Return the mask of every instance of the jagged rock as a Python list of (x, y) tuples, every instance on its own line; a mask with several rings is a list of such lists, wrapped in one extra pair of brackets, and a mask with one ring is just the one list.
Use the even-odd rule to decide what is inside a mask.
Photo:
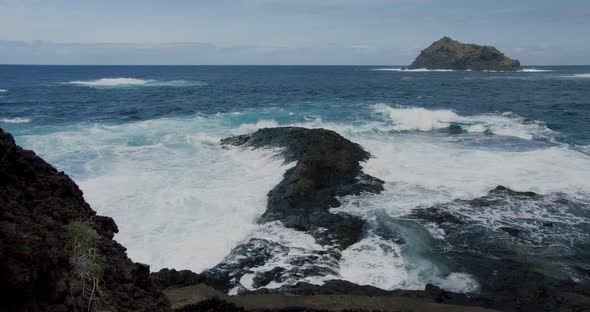
[(224, 139), (221, 143), (225, 145), (247, 146), (254, 148), (282, 148), (281, 156), (288, 162), (297, 161), (296, 165), (285, 173), (283, 180), (269, 192), (267, 207), (259, 222), (281, 221), (285, 226), (310, 233), (322, 244), (335, 244), (343, 249), (358, 241), (365, 223), (362, 219), (342, 213), (332, 214), (329, 209), (341, 205), (336, 197), (359, 194), (363, 192), (380, 193), (383, 189), (383, 181), (362, 173), (360, 162), (367, 160), (370, 156), (361, 146), (349, 141), (333, 131), (322, 129), (309, 129), (294, 127), (260, 129), (255, 133)]
[(429, 47), (421, 52), (420, 54), (409, 67), (411, 69), (417, 69), (421, 68), (432, 69), (471, 70), (512, 71), (516, 71), (521, 70), (520, 62), (509, 58), (493, 46), (484, 46), (473, 44), (465, 44), (447, 37), (443, 38), (435, 42)]
[(357, 144), (353, 143), (332, 131), (321, 129), (309, 129), (293, 127), (262, 129), (254, 133), (224, 139), (220, 144), (258, 148), (280, 148), (279, 156), (284, 158), (287, 163), (296, 162), (295, 166), (286, 171), (282, 181), (268, 193), (267, 208), (258, 222), (263, 223), (280, 221), (286, 227), (305, 232), (313, 236), (318, 244), (326, 246), (326, 250), (312, 251), (307, 256), (289, 257), (287, 267), (266, 268), (265, 271), (252, 270), (257, 267), (261, 267), (275, 257), (285, 257), (290, 252), (288, 247), (267, 240), (253, 239), (235, 248), (225, 260), (215, 267), (203, 273), (208, 283), (226, 291), (240, 285), (240, 278), (246, 274), (253, 274), (252, 286), (258, 288), (272, 282), (281, 282), (302, 277), (336, 275), (338, 261), (341, 257), (341, 251), (359, 240), (362, 234), (365, 223), (361, 218), (343, 213), (333, 213), (329, 210), (340, 205), (337, 197), (358, 194), (365, 192), (378, 193), (383, 190), (383, 181), (362, 173), (360, 162), (367, 160), (371, 156)]
[[(111, 218), (98, 216), (84, 200), (82, 192), (68, 176), (57, 170), (30, 151), (24, 150), (16, 145), (11, 135), (0, 129), (0, 311), (63, 311), (86, 310), (91, 295), (87, 290), (94, 290), (94, 300), (89, 306), (107, 310), (128, 311), (170, 311), (169, 302), (152, 278), (146, 265), (134, 263), (126, 256), (125, 248), (112, 239), (118, 228)], [(87, 282), (97, 281), (96, 287), (82, 287), (80, 273), (88, 274)], [(77, 262), (80, 255), (85, 257), (87, 264)], [(80, 272), (81, 268), (89, 271)]]
[[(589, 256), (588, 249), (589, 243), (584, 240), (588, 227), (584, 223), (573, 225), (566, 220), (552, 222), (550, 227), (541, 217), (532, 219), (528, 217), (529, 213), (546, 209), (557, 210), (569, 217), (588, 218), (590, 214), (584, 207), (558, 194), (541, 195), (533, 192), (519, 192), (499, 185), (482, 197), (469, 200), (457, 200), (427, 208), (419, 207), (410, 214), (409, 218), (415, 218), (420, 222), (435, 224), (444, 231), (444, 237), (431, 245), (433, 255), (438, 254), (444, 256), (438, 260), (446, 263), (452, 271), (469, 273), (480, 283), (481, 293), (489, 301), (489, 306), (509, 311), (575, 311), (590, 307), (590, 275), (583, 270), (576, 269), (576, 263), (585, 264)], [(498, 219), (498, 215), (508, 215), (508, 219)], [(557, 233), (569, 233), (565, 238)], [(520, 214), (523, 209), (527, 210)]]

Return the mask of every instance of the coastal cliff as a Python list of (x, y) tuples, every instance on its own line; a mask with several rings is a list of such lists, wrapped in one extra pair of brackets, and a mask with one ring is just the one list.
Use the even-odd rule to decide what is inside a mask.
[(521, 70), (520, 62), (509, 58), (493, 46), (485, 46), (473, 44), (465, 44), (447, 37), (444, 37), (435, 42), (429, 47), (423, 50), (420, 54), (409, 67), (409, 69), (419, 69), (423, 68), (428, 69), (461, 70), (516, 71)]
[(0, 311), (170, 311), (169, 302), (149, 274), (149, 266), (132, 262), (126, 255), (125, 248), (112, 239), (118, 231), (117, 225), (110, 217), (98, 216), (84, 200), (82, 191), (65, 173), (60, 172), (30, 151), (22, 149), (16, 145), (11, 135), (0, 129)]

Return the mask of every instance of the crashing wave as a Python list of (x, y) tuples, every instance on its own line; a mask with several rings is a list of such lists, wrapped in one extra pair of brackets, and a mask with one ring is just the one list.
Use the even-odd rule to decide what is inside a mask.
[(485, 114), (470, 116), (462, 116), (450, 110), (431, 110), (419, 107), (394, 107), (384, 104), (377, 104), (372, 106), (373, 111), (388, 118), (393, 124), (393, 130), (402, 131), (432, 131), (442, 129), (460, 130), (472, 133), (492, 133), (497, 135), (517, 137), (521, 139), (530, 140), (541, 138), (552, 138), (553, 131), (548, 128), (541, 122), (535, 121), (527, 122), (521, 117), (511, 112), (507, 112), (500, 114)]

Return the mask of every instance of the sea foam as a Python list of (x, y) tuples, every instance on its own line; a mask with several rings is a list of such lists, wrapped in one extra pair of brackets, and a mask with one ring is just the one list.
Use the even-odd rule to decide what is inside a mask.
[(156, 87), (160, 86), (174, 87), (179, 87), (202, 86), (206, 85), (207, 83), (200, 81), (175, 80), (167, 81), (161, 81), (150, 79), (126, 78), (100, 78), (100, 79), (84, 81), (71, 81), (67, 84), (82, 86), (100, 88), (125, 87), (149, 86)]
[(86, 81), (69, 81), (70, 84), (86, 86), (92, 86), (96, 87), (101, 86), (107, 87), (111, 86), (132, 86), (143, 85), (156, 80), (148, 80), (132, 78), (101, 78), (101, 79)]
[[(374, 156), (363, 164), (364, 172), (386, 181), (382, 194), (365, 194), (340, 198), (342, 206), (331, 210), (357, 215), (371, 223), (385, 213), (388, 217), (403, 217), (416, 208), (459, 199), (470, 199), (481, 196), (499, 184), (518, 190), (528, 190), (540, 193), (563, 192), (585, 198), (590, 194), (590, 182), (586, 176), (590, 169), (590, 157), (566, 145), (550, 144), (524, 151), (515, 150), (508, 146), (492, 149), (434, 136), (427, 133), (458, 121), (466, 128), (478, 126), (473, 132), (486, 131), (516, 133), (526, 139), (545, 132), (541, 123), (528, 124), (515, 114), (490, 114), (463, 116), (449, 110), (429, 110), (424, 108), (398, 107), (381, 104), (370, 108), (379, 119), (362, 124), (327, 122), (318, 117), (296, 123), (279, 123), (267, 114), (256, 122), (257, 111), (234, 114), (207, 115), (190, 118), (167, 118), (116, 125), (76, 125), (39, 135), (18, 136), (17, 143), (34, 150), (58, 168), (69, 173), (80, 186), (91, 206), (100, 213), (114, 217), (120, 229), (117, 239), (126, 246), (132, 259), (150, 264), (153, 270), (168, 267), (198, 271), (217, 265), (237, 245), (252, 237), (268, 239), (291, 247), (293, 254), (275, 257), (263, 267), (254, 268), (263, 271), (288, 264), (291, 256), (312, 254), (322, 249), (309, 234), (286, 228), (279, 223), (256, 225), (256, 219), (266, 210), (266, 193), (279, 183), (284, 172), (290, 167), (274, 156), (278, 151), (262, 149), (254, 150), (219, 146), (219, 139), (235, 134), (247, 133), (263, 127), (288, 125), (332, 129), (362, 146)], [(340, 278), (386, 289), (421, 289), (429, 282), (456, 291), (474, 291), (478, 286), (472, 277), (462, 272), (439, 272), (435, 260), (417, 258), (405, 252), (406, 247), (368, 233), (365, 238), (343, 251), (341, 260), (335, 266), (340, 275), (324, 277), (309, 276), (268, 285), (271, 289), (302, 280), (319, 285), (326, 279)], [(472, 217), (501, 223), (510, 220), (526, 220), (534, 210), (484, 210)], [(241, 281), (247, 288), (252, 288), (252, 274), (245, 274)], [(444, 233), (430, 228), (434, 237), (444, 237)], [(418, 132), (389, 132), (397, 129), (412, 129)], [(543, 215), (548, 220), (561, 215)], [(502, 136), (490, 136), (492, 140), (502, 140)]]
[(372, 110), (376, 113), (386, 117), (393, 123), (392, 129), (399, 131), (430, 131), (447, 128), (454, 124), (460, 126), (463, 130), (473, 133), (493, 133), (499, 135), (516, 137), (521, 139), (530, 140), (537, 138), (552, 138), (553, 132), (542, 123), (537, 121), (529, 122), (525, 122), (523, 118), (511, 112), (507, 112), (500, 114), (483, 114), (471, 116), (461, 116), (450, 110), (431, 110), (419, 107), (414, 107), (392, 106), (385, 104), (377, 104), (372, 106)]
[(385, 71), (404, 72), (452, 72), (456, 70), (444, 69), (429, 69), (423, 68), (417, 69), (397, 68), (380, 68), (376, 69), (372, 69), (372, 70), (377, 71)]
[(32, 120), (28, 118), (23, 118), (17, 117), (15, 118), (1, 118), (0, 121), (2, 123), (8, 123), (15, 124), (28, 123)]
[(63, 129), (57, 132), (41, 135), (22, 136), (18, 138), (19, 143), (33, 149), (54, 165), (70, 174), (84, 192), (86, 199), (97, 212), (114, 218), (121, 230), (115, 238), (127, 247), (131, 259), (150, 264), (152, 270), (170, 267), (198, 272), (216, 265), (235, 247), (257, 229), (256, 220), (266, 209), (266, 193), (279, 182), (287, 167), (275, 157), (276, 151), (263, 149), (255, 150), (219, 146), (219, 140), (231, 134), (219, 127), (218, 118), (195, 117), (184, 119), (161, 119), (110, 126), (81, 125)]
[(554, 70), (541, 69), (529, 68), (524, 68), (520, 70), (520, 72), (531, 73), (551, 72)]

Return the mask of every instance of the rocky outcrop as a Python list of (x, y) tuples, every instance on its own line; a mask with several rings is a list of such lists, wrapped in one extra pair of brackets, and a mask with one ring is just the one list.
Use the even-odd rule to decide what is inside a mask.
[[(508, 311), (582, 311), (590, 307), (590, 273), (584, 268), (590, 255), (587, 237), (588, 225), (584, 222), (576, 222), (571, 220), (586, 220), (590, 215), (584, 205), (560, 193), (543, 195), (532, 192), (519, 192), (499, 185), (484, 196), (469, 200), (457, 200), (427, 208), (423, 207), (415, 209), (409, 218), (436, 226), (444, 232), (444, 237), (430, 243), (433, 254), (441, 255), (444, 262), (454, 271), (466, 272), (475, 277), (480, 284), (480, 294), (486, 298), (489, 306)], [(545, 220), (547, 211), (551, 211), (551, 221)]]
[[(341, 251), (359, 240), (363, 232), (365, 221), (360, 218), (343, 213), (331, 213), (330, 209), (341, 205), (337, 197), (358, 194), (363, 192), (378, 193), (383, 190), (383, 181), (362, 173), (360, 163), (371, 156), (357, 144), (353, 143), (332, 131), (321, 129), (309, 129), (292, 127), (262, 129), (250, 134), (223, 139), (221, 144), (254, 148), (280, 148), (279, 156), (284, 158), (286, 163), (297, 162), (294, 166), (286, 171), (282, 181), (268, 193), (267, 209), (259, 219), (259, 223), (280, 222), (286, 227), (305, 232), (313, 236), (318, 244), (325, 246), (326, 249), (297, 257), (291, 257), (285, 267), (278, 266), (269, 271), (257, 272), (253, 279), (253, 286), (257, 288), (273, 282), (280, 282), (297, 277), (338, 275), (336, 265), (341, 256)], [(253, 274), (256, 268), (289, 253), (289, 248), (278, 243), (262, 239), (252, 239), (234, 249), (223, 262), (205, 273), (210, 284), (225, 290), (238, 286), (241, 277), (246, 274)]]
[(30, 151), (24, 150), (16, 145), (11, 135), (0, 129), (0, 311), (92, 311), (98, 310), (113, 311), (170, 311), (169, 302), (149, 274), (149, 266), (132, 262), (126, 255), (125, 248), (112, 239), (118, 230), (114, 221), (110, 218), (97, 215), (85, 201), (82, 192), (66, 174), (57, 170)]
[(357, 144), (351, 142), (333, 131), (322, 129), (309, 129), (292, 127), (262, 129), (254, 133), (230, 138), (222, 140), (222, 144), (244, 146), (255, 148), (279, 148), (283, 149), (280, 155), (288, 162), (297, 162), (295, 166), (286, 172), (282, 181), (268, 193), (267, 209), (258, 222), (281, 221), (285, 226), (310, 233), (323, 244), (337, 244), (340, 248), (345, 248), (357, 241), (364, 222), (360, 219), (342, 213), (334, 214), (327, 210), (341, 205), (336, 197), (359, 194), (365, 192), (378, 193), (383, 190), (383, 181), (362, 173), (360, 163), (367, 160), (371, 156)]
[(469, 70), (510, 71), (516, 71), (521, 70), (520, 62), (509, 58), (493, 46), (484, 46), (473, 44), (465, 44), (447, 37), (443, 38), (435, 42), (429, 47), (421, 52), (420, 54), (409, 67), (409, 69), (419, 69), (423, 68), (430, 69)]

